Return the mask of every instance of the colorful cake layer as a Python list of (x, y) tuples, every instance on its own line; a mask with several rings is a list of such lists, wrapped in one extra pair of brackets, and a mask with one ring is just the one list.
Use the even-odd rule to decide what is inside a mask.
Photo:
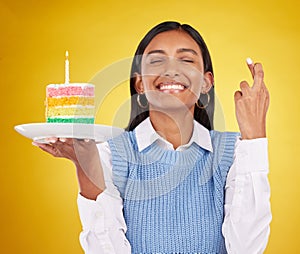
[(93, 106), (94, 104), (94, 97), (84, 97), (73, 96), (69, 97), (48, 97), (47, 99), (48, 107), (55, 106), (59, 106), (76, 105), (89, 105)]
[(49, 123), (85, 123), (94, 124), (94, 114), (95, 109), (94, 102), (94, 85), (86, 83), (71, 83), (69, 84), (51, 84), (46, 87), (46, 121)]
[(48, 112), (47, 110), (48, 117), (65, 116), (92, 116), (94, 113), (94, 107), (76, 106), (62, 106), (58, 107), (48, 107)]
[(49, 117), (48, 119), (47, 117), (47, 122), (50, 123), (76, 123), (93, 124), (94, 122), (94, 118), (86, 118), (82, 117), (76, 118), (53, 118)]
[[(79, 96), (77, 95), (84, 96), (90, 96), (90, 97), (94, 96), (94, 85), (93, 87), (89, 84), (52, 84), (47, 86), (47, 97), (66, 96)], [(83, 85), (88, 85), (86, 86), (81, 86)]]

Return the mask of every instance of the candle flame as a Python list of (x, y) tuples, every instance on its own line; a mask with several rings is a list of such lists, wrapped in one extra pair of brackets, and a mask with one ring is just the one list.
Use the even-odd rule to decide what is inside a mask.
[(65, 54), (66, 58), (67, 60), (69, 56), (69, 55), (68, 51), (67, 50)]

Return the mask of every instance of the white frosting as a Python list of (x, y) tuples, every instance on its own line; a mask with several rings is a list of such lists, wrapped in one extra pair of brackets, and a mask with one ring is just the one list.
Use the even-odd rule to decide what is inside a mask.
[(94, 85), (90, 83), (71, 83), (67, 84), (65, 83), (63, 84), (51, 84), (47, 85), (47, 87), (52, 88), (67, 87), (94, 87)]

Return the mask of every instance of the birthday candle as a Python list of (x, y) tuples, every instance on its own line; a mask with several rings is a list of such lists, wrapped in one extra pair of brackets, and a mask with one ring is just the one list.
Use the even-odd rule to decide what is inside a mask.
[(65, 84), (69, 84), (70, 79), (69, 76), (69, 58), (68, 60), (69, 55), (68, 51), (66, 51), (65, 56), (66, 56), (65, 63)]

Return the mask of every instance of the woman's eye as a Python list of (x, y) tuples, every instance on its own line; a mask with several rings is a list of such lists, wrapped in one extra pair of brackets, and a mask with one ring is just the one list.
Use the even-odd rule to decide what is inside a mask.
[(163, 62), (163, 59), (150, 59), (149, 63), (152, 64), (158, 64)]
[(190, 63), (194, 63), (194, 60), (192, 59), (184, 58), (180, 60), (183, 62)]

